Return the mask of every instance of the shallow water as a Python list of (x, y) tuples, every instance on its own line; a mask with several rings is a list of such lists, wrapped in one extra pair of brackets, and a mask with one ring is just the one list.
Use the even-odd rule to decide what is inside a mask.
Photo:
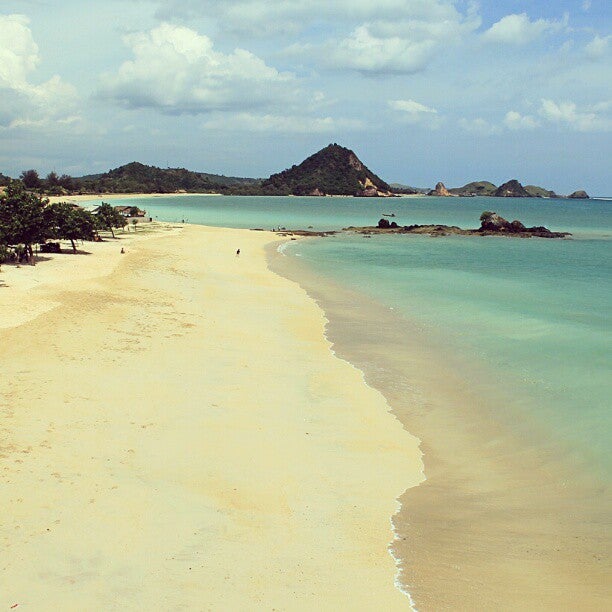
[(161, 197), (129, 201), (146, 208), (151, 216), (164, 220), (237, 227), (339, 229), (345, 226), (375, 224), (383, 212), (395, 213), (398, 224), (431, 223), (476, 227), (482, 210), (495, 210), (507, 218), (574, 233), (572, 240), (518, 239), (466, 237), (378, 236), (369, 240), (350, 235), (290, 244), (284, 253), (302, 258), (321, 274), (379, 300), (445, 340), (457, 360), (486, 364), (492, 377), (513, 390), (517, 406), (537, 406), (537, 418), (550, 429), (551, 435), (576, 443), (576, 449), (589, 458), (592, 468), (612, 479), (612, 455), (607, 448), (612, 427), (610, 362), (612, 305), (612, 207), (611, 202), (531, 199), (465, 198), (421, 198), (367, 199), (349, 198), (188, 196), (183, 198)]
[[(599, 572), (609, 552), (609, 485), (612, 478), (612, 454), (610, 450), (612, 379), (610, 375), (612, 291), (612, 206), (606, 201), (470, 198), (407, 198), (388, 200), (340, 198), (243, 198), (215, 196), (129, 200), (161, 220), (236, 227), (340, 229), (347, 226), (374, 225), (383, 213), (395, 213), (398, 224), (431, 223), (476, 227), (482, 210), (493, 210), (508, 218), (575, 234), (571, 240), (453, 237), (344, 235), (289, 243), (284, 250), (287, 262), (299, 265), (298, 275), (327, 311), (332, 335), (344, 357), (355, 362), (386, 395), (409, 430), (423, 438), (427, 484), (407, 492), (397, 526), (412, 548), (398, 545), (405, 562), (415, 564), (402, 578), (418, 602), (441, 602), (453, 588), (440, 582), (440, 575), (452, 582), (455, 565), (464, 563), (466, 585), (492, 606), (494, 593), (474, 587), (488, 559), (519, 543), (508, 577), (531, 565), (530, 573), (551, 592), (579, 576), (581, 585), (605, 599)], [(426, 566), (437, 579), (429, 580), (419, 571)], [(482, 529), (474, 534), (475, 515)], [(556, 574), (561, 567), (566, 574), (562, 581)]]

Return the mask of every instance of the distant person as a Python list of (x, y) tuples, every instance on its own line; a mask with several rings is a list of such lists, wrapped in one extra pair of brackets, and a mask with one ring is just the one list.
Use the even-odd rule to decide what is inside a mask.
[(239, 257), (240, 255), (240, 249), (237, 249), (236, 253), (236, 257)]
[(125, 252), (124, 248), (122, 246), (121, 250), (121, 254), (124, 254)]

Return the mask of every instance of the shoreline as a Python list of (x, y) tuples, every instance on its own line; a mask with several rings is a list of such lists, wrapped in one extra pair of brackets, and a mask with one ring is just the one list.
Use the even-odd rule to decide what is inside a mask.
[(224, 194), (216, 193), (174, 193), (170, 194), (150, 193), (108, 193), (106, 194), (82, 194), (58, 196), (42, 196), (49, 199), (50, 203), (66, 202), (73, 203), (88, 202), (96, 200), (122, 200), (147, 198), (182, 197), (188, 197), (195, 196), (199, 197), (214, 196), (219, 196)]
[[(358, 606), (406, 609), (406, 598), (394, 585), (394, 563), (388, 551), (394, 537), (389, 522), (401, 493), (421, 480), (420, 452), (379, 393), (366, 384), (359, 369), (334, 355), (324, 333), (324, 314), (299, 286), (268, 270), (264, 247), (279, 238), (269, 233), (183, 225), (179, 232), (135, 237), (125, 255), (115, 256), (121, 241), (111, 243), (113, 260), (66, 283), (66, 272), (55, 274), (56, 282), (18, 289), (35, 301), (46, 300), (50, 308), (0, 329), (1, 342), (12, 348), (0, 389), (11, 401), (0, 413), (0, 449), (8, 519), (0, 528), (5, 558), (0, 575), (4, 603), (87, 609), (91, 604), (129, 608), (199, 606), (205, 592), (208, 605), (269, 607)], [(35, 265), (41, 276), (52, 261)], [(15, 292), (15, 287), (1, 287), (0, 295)], [(236, 258), (232, 244), (241, 246), (241, 256)], [(82, 273), (95, 257), (84, 259)]]
[[(611, 499), (596, 479), (580, 472), (581, 465), (564, 458), (565, 448), (549, 448), (544, 455), (510, 434), (496, 408), (507, 399), (482, 394), (485, 389), (473, 389), (459, 376), (462, 370), (447, 357), (444, 343), (436, 343), (419, 328), (381, 304), (326, 279), (295, 258), (271, 253), (272, 267), (277, 272), (301, 284), (327, 315), (326, 335), (333, 344), (334, 352), (363, 371), (367, 382), (382, 393), (396, 416), (421, 441), (426, 481), (406, 491), (400, 500), (400, 510), (393, 518), (396, 539), (392, 550), (399, 561), (401, 587), (409, 591), (417, 609), (485, 609), (531, 608), (537, 600), (539, 609), (603, 609), (612, 598), (605, 569), (609, 566), (610, 534), (604, 531)], [(581, 478), (574, 488), (565, 490), (568, 469)]]

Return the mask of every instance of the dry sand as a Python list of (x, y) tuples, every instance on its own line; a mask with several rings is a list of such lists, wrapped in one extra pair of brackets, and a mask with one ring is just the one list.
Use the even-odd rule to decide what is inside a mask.
[(117, 241), (92, 246), (93, 256), (60, 255), (31, 269), (2, 268), (0, 286), (0, 334), (2, 369), (0, 384), (0, 479), (3, 497), (0, 524), (0, 606), (42, 610), (257, 609), (391, 610), (409, 608), (408, 598), (394, 587), (395, 564), (387, 549), (393, 537), (390, 519), (397, 509), (396, 498), (422, 479), (418, 443), (389, 412), (384, 398), (364, 383), (361, 372), (334, 356), (323, 334), (325, 322), (320, 308), (296, 285), (268, 271), (263, 247), (273, 238), (268, 233), (189, 226), (175, 232), (120, 241), (128, 252), (121, 257)]
[(217, 193), (169, 193), (165, 194), (155, 193), (111, 193), (109, 194), (72, 194), (60, 196), (49, 196), (48, 198), (51, 203), (66, 202), (76, 203), (101, 201), (137, 199), (150, 198), (173, 197), (188, 197), (217, 196), (223, 194)]

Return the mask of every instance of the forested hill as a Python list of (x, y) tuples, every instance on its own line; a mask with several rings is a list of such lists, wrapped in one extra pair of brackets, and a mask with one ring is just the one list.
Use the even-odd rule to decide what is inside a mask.
[(154, 166), (150, 166), (137, 162), (132, 162), (103, 174), (90, 175), (73, 179), (76, 187), (82, 192), (117, 193), (173, 193), (181, 191), (198, 193), (227, 192), (233, 187), (258, 185), (260, 181), (256, 179), (247, 179), (195, 172), (180, 168), (172, 168), (162, 169)]
[(336, 144), (331, 144), (308, 158), (298, 165), (273, 175), (262, 183), (261, 188), (264, 193), (268, 194), (285, 195), (289, 194), (300, 195), (320, 195), (324, 194), (337, 195), (352, 195), (361, 194), (368, 186), (381, 191), (391, 191), (389, 185), (367, 168), (357, 157), (354, 152), (349, 149)]

